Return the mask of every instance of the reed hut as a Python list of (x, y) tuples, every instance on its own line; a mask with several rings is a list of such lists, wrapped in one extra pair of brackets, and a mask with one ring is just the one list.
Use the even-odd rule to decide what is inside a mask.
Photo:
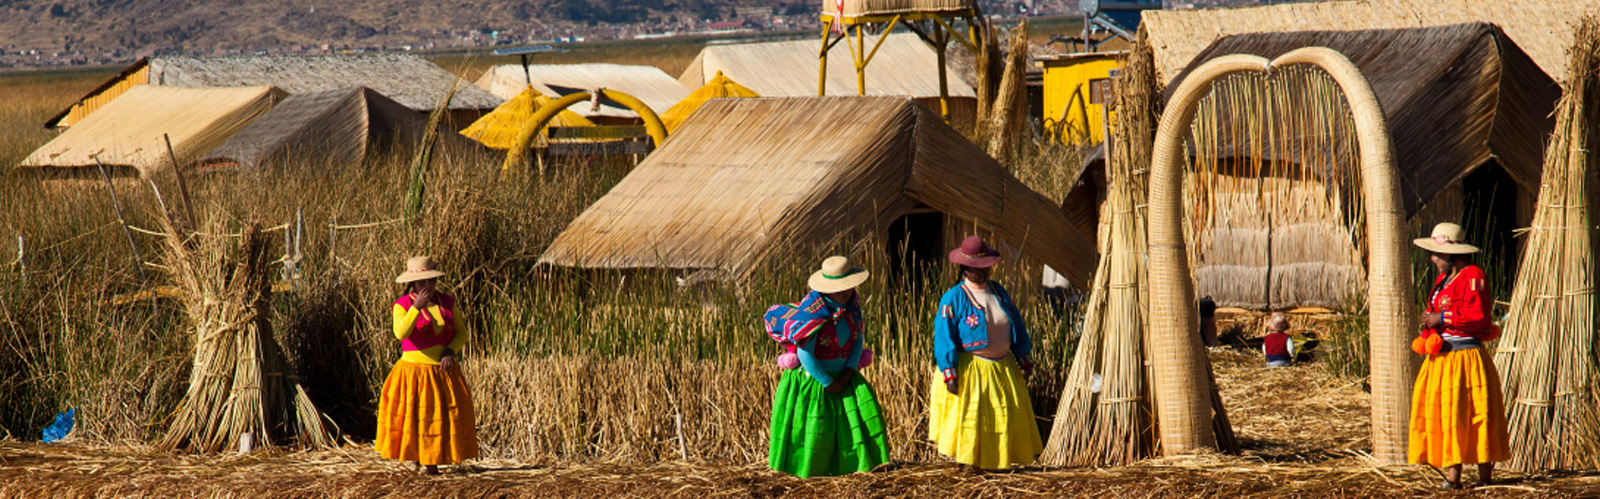
[(368, 158), (384, 154), (407, 154), (424, 137), (429, 118), (369, 88), (355, 87), (346, 89), (292, 95), (200, 159), (201, 169), (269, 170), (295, 165), (313, 165), (330, 167), (357, 164)]
[[(802, 40), (720, 45), (707, 45), (677, 79), (687, 88), (698, 88), (713, 80), (720, 73), (764, 97), (798, 97), (819, 95), (819, 43), (815, 40)], [(866, 95), (911, 96), (934, 110), (939, 110), (939, 61), (933, 49), (912, 32), (889, 33), (865, 69)], [(827, 95), (853, 95), (856, 91), (855, 71), (849, 47), (835, 46), (829, 51), (826, 86)], [(977, 107), (975, 89), (955, 71), (946, 68), (945, 74), (950, 98), (952, 123), (972, 123)], [(868, 45), (879, 41), (873, 36)], [(846, 9), (859, 8), (852, 6), (847, 2)]]
[[(758, 269), (766, 258), (790, 252), (895, 240), (891, 227), (906, 227), (907, 216), (930, 216), (989, 231), (1025, 255), (1049, 265), (1080, 287), (1088, 281), (1096, 260), (1093, 235), (1081, 233), (1069, 223), (1057, 205), (1012, 177), (1007, 170), (921, 105), (904, 97), (735, 98), (710, 101), (681, 125), (680, 130), (558, 235), (540, 258), (541, 263), (592, 269), (656, 268), (723, 271), (737, 278)], [(947, 238), (934, 235), (928, 255), (943, 255)]]
[(362, 86), (373, 89), (412, 110), (429, 114), (448, 98), (448, 122), (466, 124), (499, 105), (503, 100), (469, 84), (453, 74), (419, 56), (404, 54), (377, 55), (181, 57), (165, 56), (140, 59), (46, 122), (45, 128), (64, 128), (76, 125), (84, 118), (131, 88), (144, 85), (199, 88), (210, 88), (271, 85), (291, 94), (339, 90)]
[(1524, 471), (1593, 468), (1600, 459), (1600, 417), (1595, 386), (1596, 290), (1594, 207), (1600, 191), (1594, 173), (1600, 170), (1600, 49), (1600, 18), (1592, 15), (1580, 21), (1556, 118), (1557, 123), (1548, 146), (1537, 215), (1528, 229), (1525, 258), (1517, 272), (1502, 334), (1492, 354), (1504, 389), (1511, 446), (1508, 468)]
[(1573, 39), (1573, 21), (1586, 14), (1600, 11), (1600, 0), (1440, 0), (1426, 1), (1404, 0), (1342, 0), (1318, 2), (1302, 2), (1228, 9), (1144, 10), (1139, 28), (1148, 38), (1155, 53), (1158, 75), (1162, 82), (1169, 84), (1203, 51), (1214, 42), (1224, 37), (1247, 33), (1284, 32), (1313, 30), (1358, 31), (1440, 26), (1467, 23), (1487, 23), (1499, 26), (1553, 81), (1564, 78), (1567, 60), (1564, 54)]
[[(144, 176), (171, 166), (174, 160), (179, 164), (188, 164), (216, 147), (270, 109), (286, 95), (283, 90), (269, 86), (226, 88), (188, 88), (141, 85), (130, 89), (35, 151), (17, 165), (19, 171), (30, 171), (56, 176), (99, 175), (93, 171), (100, 164), (110, 167), (113, 174)], [(164, 135), (170, 138), (173, 156), (169, 157)]]
[[(1478, 243), (1509, 259), (1515, 252), (1510, 231), (1529, 222), (1539, 186), (1543, 142), (1553, 126), (1550, 116), (1560, 88), (1501, 29), (1489, 24), (1471, 23), (1423, 28), (1352, 31), (1309, 31), (1241, 34), (1218, 39), (1189, 62), (1189, 69), (1226, 54), (1253, 54), (1271, 58), (1301, 47), (1326, 46), (1347, 55), (1368, 79), (1386, 115), (1406, 215), (1419, 226), (1463, 220), (1488, 237)], [(1306, 128), (1308, 104), (1282, 100), (1312, 96), (1259, 98), (1244, 86), (1212, 92), (1218, 104), (1198, 116), (1191, 162), (1189, 233), (1198, 294), (1211, 296), (1222, 306), (1261, 310), (1306, 306), (1339, 309), (1359, 307), (1366, 285), (1365, 246), (1353, 177), (1325, 162), (1337, 148), (1354, 145), (1334, 128)], [(1167, 88), (1169, 93), (1187, 76), (1187, 68)], [(1500, 264), (1501, 272), (1515, 266)]]
[[(517, 135), (523, 126), (527, 124), (538, 109), (551, 104), (554, 100), (545, 96), (532, 86), (528, 86), (523, 91), (507, 101), (492, 112), (482, 117), (459, 133), (464, 136), (492, 149), (507, 150), (514, 146)], [(570, 110), (560, 111), (539, 135), (541, 141), (549, 127), (578, 127), (595, 126), (593, 122)]]
[[(531, 86), (547, 97), (554, 99), (572, 93), (602, 88), (620, 91), (637, 98), (658, 114), (687, 97), (692, 87), (686, 87), (658, 68), (649, 66), (592, 63), (584, 64), (531, 65), (525, 67), (517, 64), (496, 66), (488, 71), (476, 82), (476, 86), (504, 99), (510, 99)], [(604, 124), (631, 124), (639, 121), (638, 114), (622, 105), (602, 98), (598, 107), (580, 104), (569, 108), (586, 118)]]

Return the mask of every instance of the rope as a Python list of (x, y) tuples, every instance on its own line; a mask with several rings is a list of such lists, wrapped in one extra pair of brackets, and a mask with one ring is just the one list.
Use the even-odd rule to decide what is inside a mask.
[(393, 224), (403, 222), (405, 218), (397, 218), (391, 220), (359, 224), (347, 225), (338, 225), (330, 223), (329, 225), (330, 229), (337, 230), (342, 230), (366, 228), (374, 227)]

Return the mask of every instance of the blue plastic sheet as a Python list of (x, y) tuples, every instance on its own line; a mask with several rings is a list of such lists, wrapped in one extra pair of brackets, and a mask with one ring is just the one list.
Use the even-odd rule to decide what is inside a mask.
[(66, 437), (72, 430), (75, 424), (75, 407), (58, 414), (55, 418), (54, 422), (42, 431), (42, 438), (45, 443), (53, 443)]

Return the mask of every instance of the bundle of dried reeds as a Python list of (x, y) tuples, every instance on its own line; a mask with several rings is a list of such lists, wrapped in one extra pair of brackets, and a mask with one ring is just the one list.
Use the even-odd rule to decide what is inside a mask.
[(273, 334), (269, 318), (271, 291), (268, 269), (267, 245), (258, 222), (246, 225), (236, 246), (232, 236), (183, 237), (167, 223), (165, 265), (183, 294), (188, 321), (195, 331), (194, 361), (188, 390), (160, 444), (164, 448), (211, 452), (237, 447), (246, 438), (263, 447), (290, 442), (313, 447), (331, 446), (333, 438), (323, 426), (322, 417), (306, 395)]
[[(1129, 61), (1115, 81), (1118, 91), (1113, 104), (1120, 117), (1107, 144), (1110, 155), (1107, 192), (1101, 215), (1099, 235), (1101, 256), (1071, 370), (1061, 396), (1051, 436), (1040, 462), (1057, 466), (1123, 466), (1155, 455), (1159, 444), (1151, 369), (1145, 360), (1151, 351), (1149, 344), (1149, 303), (1145, 204), (1146, 196), (1145, 175), (1151, 152), (1153, 126), (1159, 113), (1159, 94), (1149, 47), (1140, 43), (1132, 51)], [(1216, 439), (1220, 449), (1236, 453), (1238, 448), (1213, 377), (1206, 385), (1212, 387)]]
[(1522, 264), (1516, 275), (1509, 313), (1493, 359), (1502, 376), (1512, 446), (1511, 468), (1523, 471), (1588, 466), (1596, 456), (1580, 445), (1600, 433), (1595, 414), (1594, 351), (1596, 317), (1594, 217), (1589, 209), (1596, 200), (1595, 172), (1600, 171), (1600, 155), (1590, 152), (1600, 141), (1600, 19), (1590, 15), (1576, 28), (1563, 96), (1558, 105), (1556, 126), (1547, 149), (1536, 213), (1528, 233)]
[(993, 105), (985, 118), (988, 122), (981, 128), (986, 134), (986, 148), (989, 155), (1007, 165), (1016, 157), (1027, 121), (1026, 68), (1028, 63), (1029, 47), (1027, 22), (1024, 18), (1012, 32), (1003, 72), (995, 96)]

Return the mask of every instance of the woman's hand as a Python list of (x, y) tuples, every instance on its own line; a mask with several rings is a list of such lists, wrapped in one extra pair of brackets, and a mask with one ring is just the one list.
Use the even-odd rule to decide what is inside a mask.
[(958, 378), (950, 378), (945, 381), (945, 385), (949, 393), (953, 395), (958, 394)]
[(420, 290), (413, 293), (413, 307), (420, 309), (426, 308), (432, 305), (435, 297), (435, 292), (431, 289), (426, 289), (424, 290)]
[(440, 369), (447, 371), (458, 366), (458, 365), (453, 355), (446, 355), (440, 358), (439, 365)]
[(1422, 326), (1426, 328), (1434, 328), (1443, 324), (1442, 317), (1442, 313), (1425, 313), (1427, 312), (1421, 314), (1420, 319), (1419, 319)]

